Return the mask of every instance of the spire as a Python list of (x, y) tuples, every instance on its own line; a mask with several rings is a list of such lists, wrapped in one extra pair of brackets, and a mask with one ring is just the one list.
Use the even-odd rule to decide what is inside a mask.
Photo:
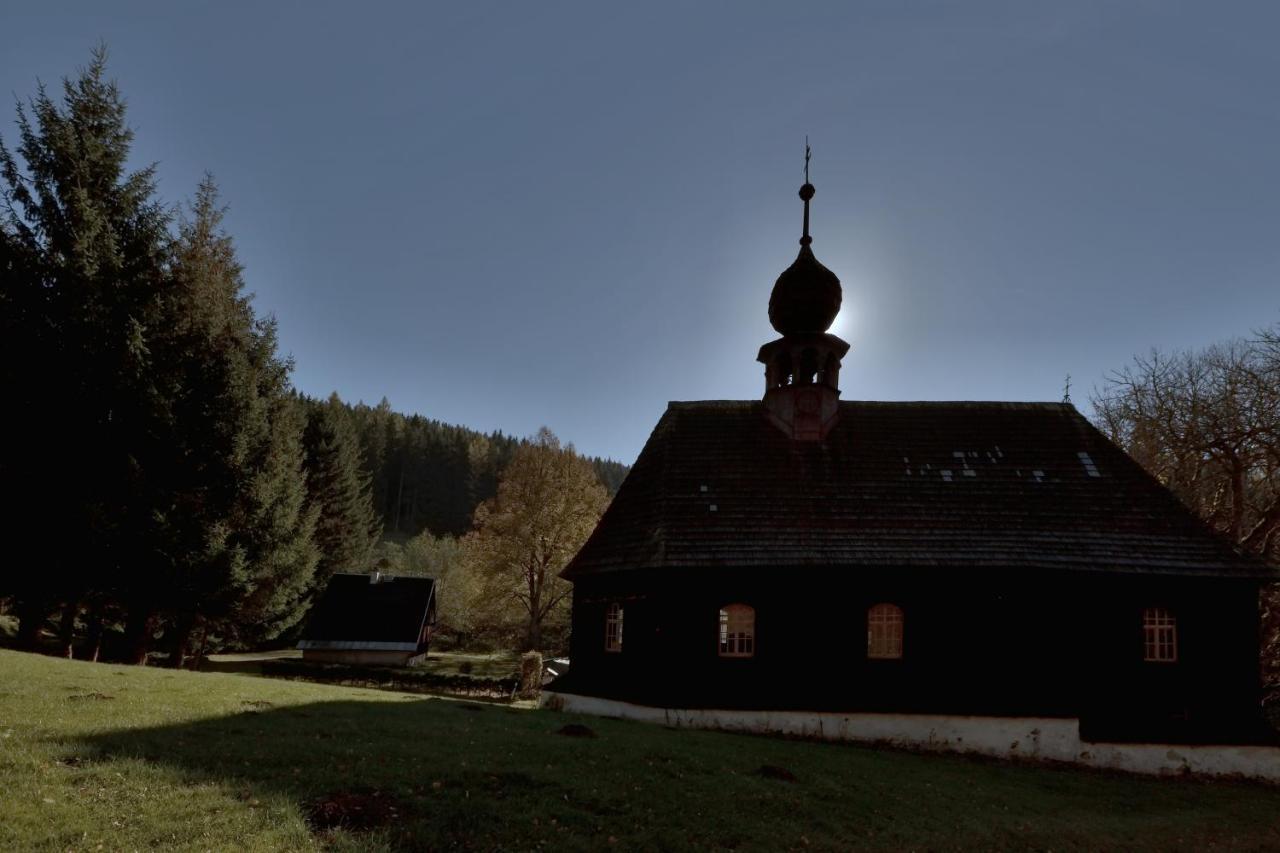
[(809, 179), (809, 164), (811, 156), (811, 150), (806, 135), (805, 148), (805, 182), (798, 193), (804, 204), (803, 223), (803, 233), (799, 243), (803, 246), (808, 246), (813, 242), (809, 232), (809, 203), (816, 191)]
[(817, 260), (812, 251), (809, 224), (810, 202), (816, 192), (809, 180), (809, 165), (811, 151), (806, 137), (805, 156), (805, 182), (800, 189), (799, 196), (803, 202), (803, 227), (799, 253), (795, 261), (777, 280), (771, 293), (769, 308), (770, 322), (782, 334), (801, 332), (823, 333), (830, 327), (839, 310), (841, 302), (841, 289), (839, 279)]

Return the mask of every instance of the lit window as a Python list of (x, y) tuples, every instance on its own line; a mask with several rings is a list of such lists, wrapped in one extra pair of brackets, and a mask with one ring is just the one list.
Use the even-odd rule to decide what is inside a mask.
[(868, 609), (867, 622), (867, 654), (869, 658), (884, 659), (900, 659), (903, 655), (903, 612), (900, 607), (887, 603), (879, 603)]
[(719, 656), (724, 657), (752, 657), (754, 653), (754, 609), (749, 606), (741, 604), (731, 604), (719, 609)]
[(611, 603), (608, 607), (606, 614), (606, 627), (605, 650), (611, 652), (618, 652), (622, 651), (623, 629), (623, 609), (618, 603)]
[(1144, 660), (1152, 662), (1177, 662), (1177, 647), (1176, 618), (1170, 610), (1163, 608), (1146, 608), (1143, 612)]

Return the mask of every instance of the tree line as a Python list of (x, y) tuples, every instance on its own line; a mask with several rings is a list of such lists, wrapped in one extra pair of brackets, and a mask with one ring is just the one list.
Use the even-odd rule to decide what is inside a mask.
[[(358, 438), (371, 479), (371, 491), (375, 509), (389, 538), (400, 542), (427, 530), (436, 535), (462, 536), (471, 529), (476, 508), (484, 501), (497, 494), (499, 474), (514, 460), (517, 450), (530, 439), (512, 437), (499, 431), (486, 434), (461, 426), (447, 424), (418, 415), (405, 415), (395, 412), (385, 397), (376, 407), (363, 404), (345, 405), (347, 416)], [(591, 469), (610, 494), (616, 493), (629, 468), (616, 461), (588, 456)]]
[[(175, 666), (212, 644), (249, 646), (296, 633), (318, 590), (334, 571), (368, 568), (383, 532), (406, 539), (429, 528), (449, 536), (466, 533), (478, 506), (498, 493), (498, 472), (519, 454), (521, 442), (392, 412), (386, 401), (375, 407), (301, 397), (290, 384), (291, 362), (278, 352), (275, 322), (255, 315), (213, 178), (202, 180), (190, 202), (175, 209), (158, 199), (154, 166), (130, 171), (127, 160), (133, 138), (120, 90), (106, 76), (106, 51), (99, 49), (85, 69), (63, 81), (58, 98), (44, 86), (18, 108), (15, 146), (0, 138), (0, 273), (0, 376), (11, 411), (8, 452), (0, 456), (0, 479), (10, 487), (6, 525), (18, 546), (0, 578), (0, 595), (17, 609), (20, 642), (33, 646), (52, 615), (62, 651), (67, 655), (82, 624), (84, 656), (96, 659), (108, 625), (123, 625), (122, 659), (142, 663), (158, 638)], [(624, 467), (594, 459), (589, 469), (616, 487)]]

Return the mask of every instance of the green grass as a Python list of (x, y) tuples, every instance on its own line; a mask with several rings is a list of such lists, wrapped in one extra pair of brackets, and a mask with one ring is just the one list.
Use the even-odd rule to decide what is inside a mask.
[[(0, 850), (186, 849), (267, 850), (420, 848), (555, 849), (730, 847), (746, 849), (922, 848), (1045, 849), (1274, 849), (1280, 846), (1280, 788), (1242, 783), (1149, 778), (709, 732), (675, 731), (652, 725), (223, 673), (190, 673), (94, 664), (0, 651)], [(396, 819), (370, 832), (312, 831), (305, 818), (316, 799), (343, 790), (376, 791), (396, 804)], [(588, 725), (598, 737), (581, 739), (556, 734), (569, 721)], [(794, 782), (760, 775), (764, 764), (787, 769)]]
[(423, 669), (446, 675), (467, 675), (486, 678), (503, 678), (519, 672), (520, 662), (520, 654), (513, 652), (470, 653), (460, 652), (438, 652), (432, 651), (422, 665)]

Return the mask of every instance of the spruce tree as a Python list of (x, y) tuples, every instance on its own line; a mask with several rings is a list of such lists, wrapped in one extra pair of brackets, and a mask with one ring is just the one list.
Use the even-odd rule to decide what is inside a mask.
[[(241, 645), (255, 645), (276, 639), (302, 621), (310, 606), (319, 554), (313, 538), (319, 509), (307, 506), (305, 455), (302, 439), (303, 423), (296, 405), (287, 397), (288, 383), (267, 381), (259, 386), (261, 413), (259, 437), (263, 440), (251, 455), (252, 477), (243, 495), (240, 537), (247, 560), (226, 589), (230, 600), (224, 600), (224, 616), (215, 626), (224, 636)], [(274, 323), (261, 327), (273, 354), (275, 346)]]
[(165, 296), (170, 333), (161, 339), (165, 356), (155, 373), (167, 403), (163, 451), (168, 457), (155, 480), (157, 521), (150, 533), (168, 556), (149, 585), (157, 592), (156, 610), (169, 618), (168, 643), (172, 661), (180, 666), (196, 629), (263, 641), (292, 624), (313, 582), (316, 557), (313, 536), (316, 512), (307, 507), (301, 428), (288, 379), (291, 364), (278, 356), (274, 321), (258, 321), (253, 314), (231, 238), (222, 229), (223, 213), (212, 178), (200, 185), (189, 217), (183, 218), (173, 249), (172, 280)]
[(129, 528), (139, 478), (136, 445), (150, 406), (149, 372), (153, 361), (148, 338), (158, 319), (160, 283), (164, 280), (168, 213), (156, 199), (153, 169), (125, 170), (133, 132), (125, 124), (125, 106), (116, 85), (105, 77), (106, 50), (98, 49), (88, 67), (63, 83), (60, 103), (42, 86), (28, 104), (18, 104), (18, 144), (15, 152), (0, 143), (0, 177), (4, 184), (3, 262), (6, 272), (3, 330), (6, 334), (5, 380), (12, 404), (29, 416), (20, 419), (14, 444), (22, 450), (6, 463), (5, 476), (22, 495), (20, 516), (10, 519), (31, 539), (64, 542), (53, 560), (25, 568), (12, 582), (20, 602), (24, 640), (31, 643), (50, 608), (62, 602), (73, 618), (81, 600), (93, 590), (118, 588), (120, 567), (146, 560)]
[(316, 582), (321, 585), (336, 571), (364, 571), (381, 533), (381, 522), (374, 510), (371, 478), (363, 462), (359, 441), (347, 409), (335, 393), (327, 401), (310, 403), (306, 408), (305, 436), (308, 503), (318, 512), (315, 539), (320, 554)]

